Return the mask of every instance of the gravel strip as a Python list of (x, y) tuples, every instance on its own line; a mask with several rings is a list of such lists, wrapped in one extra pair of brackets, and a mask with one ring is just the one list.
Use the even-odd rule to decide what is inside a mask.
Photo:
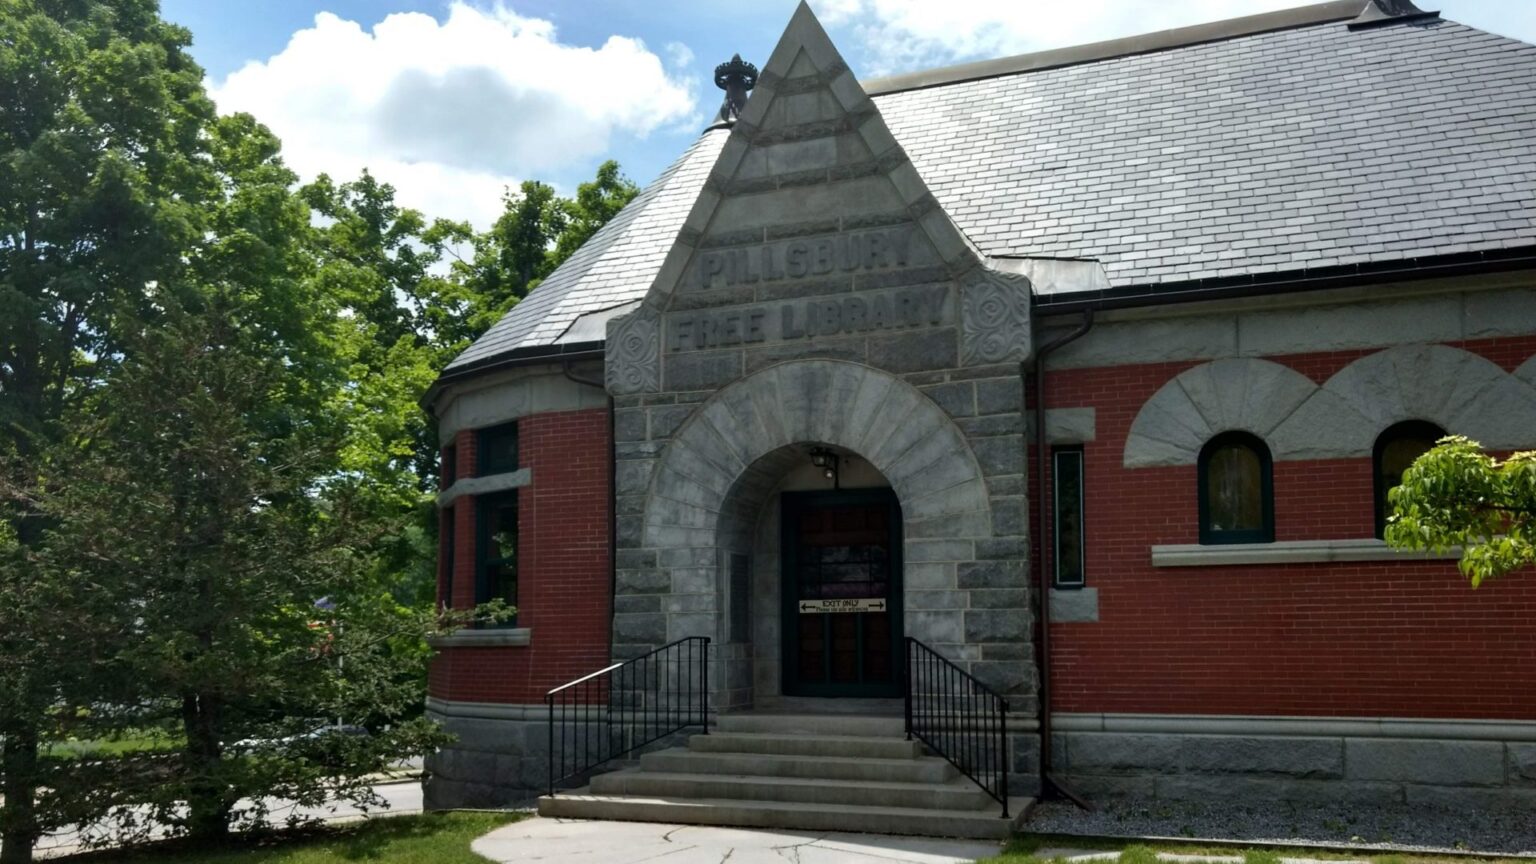
[(1302, 845), (1346, 846), (1363, 850), (1497, 854), (1536, 856), (1536, 811), (1456, 812), (1365, 804), (1293, 804), (1278, 802), (1255, 805), (1136, 799), (1095, 800), (1098, 810), (1088, 813), (1067, 802), (1052, 801), (1039, 804), (1022, 827), (1031, 833), (1095, 836), (1153, 837), (1241, 843), (1280, 843)]

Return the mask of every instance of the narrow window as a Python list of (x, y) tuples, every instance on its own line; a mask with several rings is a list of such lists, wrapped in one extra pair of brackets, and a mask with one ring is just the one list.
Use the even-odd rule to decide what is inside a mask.
[(440, 564), (438, 580), (438, 609), (447, 609), (453, 606), (452, 594), (455, 562), (455, 507), (451, 505), (441, 509), (439, 519), (439, 544)]
[(1083, 452), (1080, 447), (1054, 449), (1052, 472), (1054, 492), (1054, 553), (1055, 571), (1053, 585), (1059, 588), (1079, 588), (1085, 584), (1084, 554), (1085, 548), (1084, 525), (1084, 477)]
[(728, 561), (730, 595), (728, 599), (730, 613), (729, 626), (730, 642), (746, 643), (751, 641), (750, 560), (748, 555), (737, 553), (730, 553)]
[(511, 472), (518, 469), (518, 432), (516, 422), (479, 430), (477, 446), (477, 476), (486, 476)]
[(441, 455), (441, 489), (445, 490), (452, 487), (457, 479), (457, 453), (456, 446), (450, 445), (442, 448)]
[(1262, 441), (1246, 432), (1226, 432), (1210, 440), (1201, 451), (1198, 464), (1200, 543), (1207, 544), (1262, 543), (1274, 540), (1272, 474), (1271, 455)]
[(517, 602), (518, 501), (516, 490), (490, 495), (480, 496), (477, 500), (477, 564), (476, 603), (482, 603), (498, 599), (514, 607)]
[(1435, 446), (1436, 441), (1445, 436), (1445, 431), (1435, 424), (1424, 421), (1411, 420), (1392, 425), (1378, 437), (1373, 452), (1375, 520), (1375, 537), (1382, 538), (1391, 507), (1387, 492), (1402, 483), (1403, 474), (1417, 458)]

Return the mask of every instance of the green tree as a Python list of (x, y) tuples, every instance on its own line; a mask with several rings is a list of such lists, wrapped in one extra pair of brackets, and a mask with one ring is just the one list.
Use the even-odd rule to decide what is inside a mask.
[(593, 180), (579, 185), (575, 198), (566, 203), (567, 223), (559, 237), (554, 250), (554, 267), (565, 261), (604, 225), (620, 212), (640, 191), (636, 185), (620, 173), (620, 166), (615, 160), (608, 160), (600, 165)]
[(524, 181), (518, 192), (505, 194), (503, 213), (487, 232), (476, 234), (463, 224), (442, 226), (444, 240), (469, 246), (469, 254), (455, 262), (452, 269), (459, 291), (455, 308), (461, 313), (457, 321), (445, 322), (441, 332), (447, 342), (463, 346), (485, 331), (559, 265), (555, 249), (569, 222), (568, 206), (549, 185), (536, 181)]
[(1405, 472), (1402, 483), (1388, 494), (1394, 513), (1389, 517), (1385, 537), (1388, 543), (1399, 548), (1445, 552), (1455, 546), (1463, 549), (1458, 568), (1477, 588), (1483, 581), (1536, 565), (1536, 452), (1518, 452), (1501, 461), (1483, 452), (1480, 444), (1461, 436), (1449, 436), (1421, 457)]
[(4, 734), (4, 808), (0, 815), (0, 861), (28, 861), (39, 826), (34, 806), (39, 727), (60, 697), (59, 672), (73, 667), (46, 653), (57, 646), (37, 632), (58, 622), (38, 621), (30, 587), (32, 555), (47, 527), (34, 505), (42, 456), (60, 436), (59, 419), (115, 359), (119, 318), (152, 313), (147, 285), (175, 292), (191, 249), (207, 229), (203, 204), (220, 190), (205, 148), (214, 109), (202, 90), (202, 72), (186, 53), (188, 33), (160, 20), (154, 0), (0, 0), (0, 457), (11, 492), (0, 505), (0, 520), (13, 548), (0, 599), (0, 653), (14, 661), (0, 669), (0, 734)]
[[(504, 216), (486, 233), (395, 206), (392, 189), (368, 176), (338, 187), (323, 179), (298, 192), (274, 137), (250, 116), (215, 117), (185, 31), (160, 20), (156, 0), (0, 0), (0, 735), (4, 735), (0, 862), (27, 861), (39, 831), (150, 794), (163, 816), (177, 818), (171, 795), (198, 802), (181, 827), (211, 834), (242, 818), (225, 805), (236, 791), (326, 794), (356, 778), (316, 783), (316, 762), (231, 752), (231, 741), (278, 739), (320, 714), (362, 717), (359, 702), (377, 703), (376, 724), (395, 716), (392, 698), (419, 706), (424, 621), (436, 527), (429, 496), (437, 443), (416, 402), (442, 365), (518, 301), (633, 195), (633, 187), (608, 165), (569, 202), (535, 181), (508, 195)], [(346, 675), (314, 673), (286, 696), (245, 665), (302, 652), (291, 630), (313, 600), (279, 579), (267, 593), (244, 593), (247, 582), (231, 581), (231, 604), (185, 617), (207, 625), (199, 632), (171, 617), (193, 583), (221, 592), (225, 583), (167, 574), (211, 574), (209, 559), (240, 564), (261, 545), (298, 556), (301, 568), (335, 565), (337, 613), (317, 619), (332, 657), (386, 646), (394, 662), (348, 661)], [(144, 723), (180, 726), (188, 746), (170, 776), (131, 760), (69, 765), (47, 758), (51, 743), (67, 735), (112, 735)], [(250, 473), (153, 431), (149, 419), (159, 409), (184, 412), (171, 427), (230, 431), (234, 445), (265, 454)], [(141, 519), (164, 530), (114, 551), (85, 543), (91, 530)], [(181, 351), (198, 371), (155, 393), (145, 372)], [(120, 466), (154, 453), (173, 462), (158, 474), (131, 478)], [(355, 767), (424, 738), (377, 741), (345, 764)], [(177, 487), (188, 496), (181, 510), (142, 515), (124, 501), (175, 503)], [(261, 498), (252, 517), (230, 502), (269, 485), (283, 507)], [(159, 672), (145, 653), (152, 644), (186, 650)], [(160, 602), (161, 617), (123, 618), (123, 611)], [(228, 487), (202, 481), (215, 466), (235, 471)], [(194, 529), (214, 539), (201, 551), (185, 541)], [(199, 651), (198, 632), (216, 633), (213, 650)], [(218, 689), (209, 668), (229, 673), (228, 691)], [(147, 790), (133, 780), (167, 778)]]
[[(135, 692), (117, 694), (116, 712), (137, 728), (170, 728), (185, 745), (175, 759), (114, 790), (113, 804), (138, 804), (113, 812), (114, 839), (141, 839), (155, 825), (207, 839), (264, 822), (269, 796), (315, 805), (339, 798), (377, 804), (366, 777), (399, 757), (426, 753), (445, 739), (430, 722), (404, 720), (420, 700), (419, 688), (398, 667), (426, 662), (419, 642), (434, 627), (433, 610), (402, 608), (367, 559), (373, 532), (385, 527), (358, 514), (359, 482), (336, 470), (344, 426), (326, 404), (293, 397), (292, 365), (265, 332), (246, 323), (240, 298), (215, 290), (202, 310), (185, 310), (167, 301), (163, 323), (143, 329), (107, 382), (70, 421), (71, 437), (49, 464), (66, 482), (46, 485), (40, 505), (53, 526), (44, 545), (46, 565), (95, 596), (88, 617), (109, 622), (120, 635), (103, 645), (113, 674)], [(333, 718), (374, 723), (372, 735), (312, 734)]]

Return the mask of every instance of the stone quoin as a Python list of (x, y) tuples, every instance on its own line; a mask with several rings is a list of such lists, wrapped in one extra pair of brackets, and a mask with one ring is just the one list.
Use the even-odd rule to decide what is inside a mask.
[[(517, 608), (515, 622), (460, 631), (436, 642), (427, 712), (458, 738), (427, 761), (429, 807), (496, 806), (537, 797), (573, 750), (623, 749), (626, 761), (568, 772), (591, 789), (544, 800), (546, 813), (827, 828), (995, 833), (1003, 779), (1013, 819), (1039, 794), (1279, 801), (1365, 800), (1416, 806), (1530, 809), (1536, 797), (1536, 573), (1470, 590), (1450, 558), (1398, 553), (1380, 539), (1388, 491), (1410, 461), (1444, 433), (1466, 434), (1500, 453), (1536, 446), (1536, 49), (1402, 2), (1340, 0), (1226, 22), (861, 82), (803, 3), (761, 69), (736, 57), (715, 71), (727, 99), (718, 119), (656, 181), (444, 370), (425, 400), (443, 440), (439, 600), (458, 609), (500, 597)], [(920, 728), (944, 692), (970, 713), (942, 728), (975, 750), (905, 741), (908, 693)], [(552, 717), (545, 694), (580, 678), (558, 698), (582, 718)], [(924, 680), (914, 656), (945, 672)]]

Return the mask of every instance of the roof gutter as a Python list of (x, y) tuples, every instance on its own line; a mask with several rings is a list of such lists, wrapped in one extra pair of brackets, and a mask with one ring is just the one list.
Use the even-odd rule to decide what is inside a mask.
[(1405, 281), (1480, 275), (1536, 268), (1536, 245), (1501, 250), (1403, 259), (1397, 261), (1340, 266), (1279, 273), (1128, 286), (1067, 294), (1037, 296), (1033, 305), (1037, 314), (1048, 315), (1167, 305), (1223, 299), (1243, 298)]
[[(1395, 261), (1349, 265), (1277, 273), (1124, 286), (1083, 292), (1037, 295), (1032, 304), (1037, 315), (1052, 315), (1146, 307), (1351, 287), (1400, 281), (1482, 275), (1536, 268), (1536, 244), (1507, 249), (1402, 259)], [(605, 342), (593, 340), (524, 348), (445, 371), (428, 389), (419, 403), (428, 412), (443, 387), (487, 373), (521, 366), (603, 359)], [(992, 256), (1005, 261), (1029, 256)]]

